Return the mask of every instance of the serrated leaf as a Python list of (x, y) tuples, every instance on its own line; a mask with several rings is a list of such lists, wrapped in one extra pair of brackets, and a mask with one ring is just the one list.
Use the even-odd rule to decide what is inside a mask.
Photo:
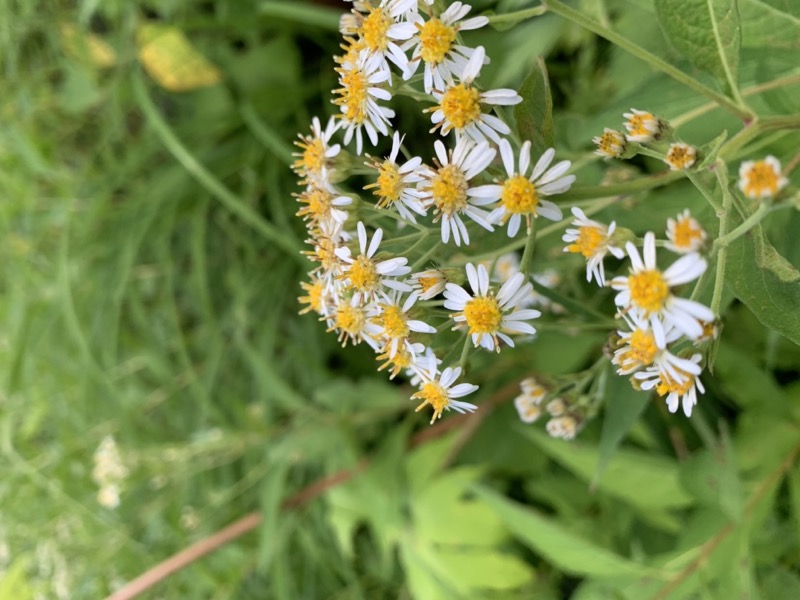
[(729, 248), (727, 264), (729, 282), (737, 298), (743, 302), (763, 324), (789, 339), (800, 346), (800, 283), (797, 270), (787, 261), (783, 259), (766, 239), (760, 225), (747, 234), (734, 241)]
[(604, 409), (603, 425), (599, 445), (599, 455), (591, 483), (593, 487), (597, 486), (610, 461), (615, 454), (622, 440), (648, 405), (648, 396), (632, 388), (628, 378), (617, 375), (612, 366), (608, 368), (607, 374), (608, 378), (603, 401)]
[(547, 69), (542, 57), (537, 57), (537, 61), (524, 81), (519, 91), (523, 101), (515, 106), (514, 111), (519, 134), (522, 140), (531, 140), (532, 158), (534, 162), (549, 148), (554, 146), (553, 116), (552, 115), (553, 105)]
[(620, 556), (569, 531), (555, 521), (533, 510), (511, 501), (486, 487), (479, 486), (473, 489), (477, 496), (493, 508), (513, 534), (533, 550), (564, 571), (571, 574), (601, 577), (618, 577), (626, 575), (642, 575), (653, 574), (653, 570)]
[(694, 66), (711, 74), (732, 91), (738, 89), (739, 52), (741, 43), (741, 26), (735, 0), (655, 0), (656, 12), (661, 26), (666, 36), (676, 49)]
[(140, 61), (147, 72), (158, 84), (170, 91), (186, 91), (215, 85), (222, 79), (221, 72), (200, 53), (194, 47), (182, 32), (174, 27), (155, 24), (146, 24), (141, 26), (137, 33), (138, 55)]
[(739, 0), (738, 4), (743, 27), (742, 36), (742, 47), (794, 50), (800, 49), (800, 13), (796, 10), (800, 5), (794, 0), (788, 0), (767, 2), (763, 0)]

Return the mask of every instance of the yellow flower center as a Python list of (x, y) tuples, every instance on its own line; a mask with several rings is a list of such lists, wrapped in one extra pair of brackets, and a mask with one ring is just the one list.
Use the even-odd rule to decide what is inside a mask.
[(339, 306), (336, 314), (335, 323), (336, 328), (353, 337), (357, 336), (363, 329), (366, 323), (366, 312), (360, 307), (345, 303)]
[(697, 248), (702, 241), (704, 232), (691, 218), (679, 218), (676, 223), (672, 233), (673, 243), (677, 248), (691, 250)]
[(635, 329), (630, 337), (628, 342), (630, 349), (625, 354), (623, 361), (630, 363), (631, 362), (642, 366), (646, 366), (652, 364), (658, 352), (658, 348), (656, 344), (654, 336), (652, 332), (639, 329)]
[(779, 191), (780, 187), (779, 173), (770, 164), (765, 161), (756, 161), (747, 173), (745, 177), (744, 193), (749, 197), (754, 198), (761, 197), (762, 195), (773, 196)]
[(536, 208), (538, 204), (538, 198), (535, 185), (522, 175), (517, 175), (507, 180), (503, 185), (501, 198), (501, 202), (506, 209), (507, 213), (514, 214), (536, 214)]
[(655, 117), (649, 113), (643, 113), (639, 114), (635, 114), (629, 118), (627, 125), (628, 130), (630, 135), (639, 136), (652, 136), (653, 132), (645, 126), (646, 124), (655, 121)]
[(306, 291), (307, 295), (298, 297), (298, 301), (302, 304), (308, 305), (301, 310), (299, 314), (305, 314), (312, 311), (322, 314), (324, 290), (325, 288), (323, 280), (317, 279), (311, 283), (301, 282), (302, 289)]
[(593, 257), (601, 250), (606, 241), (606, 233), (602, 228), (595, 226), (590, 225), (579, 227), (578, 234), (578, 238), (575, 243), (571, 244), (567, 247), (568, 251), (574, 253), (580, 253), (587, 259)]
[(307, 138), (305, 141), (297, 144), (303, 149), (302, 155), (299, 160), (295, 161), (294, 166), (296, 170), (301, 170), (306, 173), (319, 174), (324, 166), (325, 162), (325, 147), (321, 138)]
[(354, 289), (361, 292), (372, 292), (378, 289), (380, 282), (380, 277), (375, 264), (371, 259), (364, 255), (359, 255), (352, 264), (347, 274)]
[(670, 148), (665, 160), (674, 170), (682, 170), (691, 167), (695, 161), (696, 153), (693, 147), (682, 144), (675, 144)]
[(386, 50), (389, 42), (387, 35), (388, 30), (392, 24), (392, 18), (380, 8), (373, 8), (365, 18), (362, 24), (360, 33), (362, 38), (369, 49), (375, 51), (381, 51)]
[(437, 277), (431, 276), (418, 277), (417, 281), (421, 288), (423, 293), (427, 293), (429, 291), (441, 281), (441, 279)]
[(666, 373), (662, 373), (660, 383), (656, 386), (656, 390), (659, 396), (664, 396), (674, 392), (680, 396), (684, 395), (693, 387), (695, 380), (695, 376), (680, 369), (676, 368), (677, 373), (684, 376), (684, 381), (681, 383)]
[(502, 313), (496, 298), (489, 296), (480, 296), (471, 300), (466, 304), (463, 312), (469, 329), (469, 333), (486, 334), (495, 334), (500, 328), (502, 317)]
[(649, 314), (658, 312), (663, 308), (664, 304), (670, 293), (669, 287), (660, 271), (656, 270), (646, 270), (639, 273), (630, 275), (628, 279), (631, 298), (632, 303)]
[(390, 349), (375, 357), (377, 361), (385, 361), (377, 370), (380, 371), (392, 367), (389, 373), (389, 378), (392, 379), (401, 371), (410, 367), (413, 359), (413, 357), (405, 345), (400, 345), (397, 350), (393, 358), (390, 355)]
[(394, 339), (403, 339), (408, 337), (410, 333), (405, 313), (397, 305), (383, 305), (384, 310), (381, 316), (381, 321), (383, 325), (384, 333), (387, 337)]
[(343, 97), (335, 100), (335, 104), (345, 107), (344, 117), (349, 121), (355, 123), (363, 123), (366, 119), (367, 115), (366, 106), (368, 95), (367, 91), (369, 86), (367, 79), (363, 72), (357, 69), (340, 69), (342, 88), (335, 91)]
[(400, 197), (403, 189), (402, 178), (397, 165), (392, 162), (387, 160), (381, 165), (376, 183), (377, 188), (373, 193), (381, 199), (378, 205), (388, 205), (397, 201)]
[(431, 185), (431, 191), (434, 203), (439, 211), (450, 216), (466, 208), (467, 204), (467, 182), (461, 169), (454, 165), (446, 165), (440, 169), (432, 180)]
[(341, 261), (335, 253), (338, 245), (329, 238), (319, 238), (316, 243), (313, 251), (305, 251), (304, 253), (313, 261), (319, 262), (324, 271), (331, 271), (340, 265)]
[(624, 149), (625, 141), (621, 134), (615, 131), (607, 131), (602, 134), (597, 142), (598, 149), (603, 155), (614, 158), (618, 157)]
[(330, 213), (333, 197), (330, 193), (321, 188), (314, 186), (308, 191), (299, 196), (299, 202), (306, 204), (295, 214), (302, 217), (308, 217), (315, 221), (324, 220)]
[(424, 400), (416, 409), (417, 412), (422, 409), (425, 405), (430, 405), (434, 411), (431, 423), (438, 419), (450, 403), (446, 390), (437, 382), (428, 382), (423, 385), (419, 392), (416, 393), (411, 397)]
[(480, 95), (478, 90), (462, 83), (451, 87), (447, 90), (442, 98), (440, 107), (446, 120), (456, 129), (461, 129), (478, 119), (481, 115), (480, 104)]
[(446, 25), (437, 18), (433, 17), (420, 27), (420, 55), (423, 61), (430, 64), (437, 65), (443, 61), (446, 55), (450, 50), (457, 36), (457, 32), (454, 27)]

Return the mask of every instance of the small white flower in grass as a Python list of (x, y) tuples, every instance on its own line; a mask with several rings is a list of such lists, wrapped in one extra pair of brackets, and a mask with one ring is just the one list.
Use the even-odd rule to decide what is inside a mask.
[(625, 245), (632, 264), (630, 276), (615, 277), (611, 282), (611, 287), (619, 291), (615, 299), (616, 305), (622, 308), (637, 323), (648, 321), (660, 348), (665, 346), (665, 326), (673, 326), (693, 340), (701, 336), (703, 332), (702, 321), (714, 321), (714, 315), (709, 308), (697, 302), (674, 296), (671, 288), (697, 279), (707, 269), (707, 262), (697, 254), (687, 254), (678, 259), (665, 271), (659, 270), (656, 263), (655, 235), (649, 231), (644, 238), (643, 261), (637, 248), (630, 241)]
[(426, 216), (426, 210), (421, 201), (424, 194), (417, 189), (417, 184), (423, 180), (423, 174), (427, 172), (427, 168), (423, 166), (421, 158), (415, 156), (401, 165), (396, 162), (402, 140), (399, 133), (395, 132), (393, 136), (393, 144), (389, 157), (382, 161), (372, 161), (370, 165), (378, 171), (378, 176), (375, 183), (364, 186), (365, 190), (373, 189), (373, 195), (378, 197), (377, 207), (382, 208), (395, 208), (403, 219), (412, 223), (416, 223), (414, 213), (421, 216)]
[(476, 391), (479, 386), (466, 383), (453, 385), (461, 375), (462, 371), (460, 367), (448, 367), (439, 375), (435, 358), (426, 360), (419, 368), (417, 372), (420, 378), (419, 391), (411, 396), (411, 400), (418, 399), (423, 401), (416, 409), (417, 413), (428, 404), (433, 410), (433, 415), (430, 423), (433, 424), (436, 419), (441, 418), (443, 411), (452, 409), (460, 413), (474, 412), (478, 407), (472, 403), (456, 400)]
[(536, 334), (535, 328), (526, 321), (539, 317), (542, 313), (532, 309), (514, 310), (530, 293), (532, 286), (530, 282), (523, 284), (525, 277), (522, 273), (517, 273), (504, 283), (496, 294), (490, 289), (488, 273), (483, 265), (475, 266), (469, 262), (466, 266), (467, 277), (474, 295), (471, 295), (460, 286), (453, 283), (446, 284), (444, 307), (450, 310), (457, 311), (453, 318), (458, 325), (465, 324), (475, 346), (481, 346), (487, 349), (500, 351), (499, 338), (513, 348), (514, 342), (506, 333)]
[(444, 291), (447, 280), (446, 276), (441, 270), (435, 269), (430, 269), (412, 274), (409, 280), (408, 280), (414, 291), (421, 300), (428, 300), (433, 298)]
[(689, 359), (680, 359), (682, 362), (680, 367), (665, 368), (663, 364), (656, 364), (643, 371), (637, 373), (633, 376), (641, 382), (641, 389), (646, 390), (655, 389), (659, 396), (665, 397), (670, 412), (675, 413), (681, 404), (686, 416), (690, 418), (693, 408), (697, 403), (698, 390), (702, 395), (705, 391), (699, 376), (703, 369), (699, 365), (701, 354), (695, 354)]
[(643, 143), (647, 143), (652, 141), (658, 137), (662, 131), (663, 125), (661, 121), (655, 116), (648, 112), (635, 109), (631, 109), (631, 112), (622, 114), (628, 120), (623, 124), (628, 132), (626, 136), (628, 141)]
[(332, 221), (342, 225), (346, 220), (349, 213), (341, 208), (352, 205), (352, 198), (341, 194), (329, 183), (323, 180), (312, 180), (304, 191), (299, 194), (293, 194), (302, 206), (296, 214), (304, 220), (309, 227), (315, 227), (325, 222)]
[(543, 399), (547, 394), (547, 390), (531, 377), (524, 380), (520, 383), (521, 393), (514, 400), (514, 405), (518, 413), (520, 420), (526, 423), (533, 423), (542, 415), (541, 403)]
[(665, 157), (665, 161), (671, 169), (675, 171), (688, 169), (696, 163), (697, 152), (696, 148), (688, 144), (681, 142), (677, 142), (670, 145)]
[(354, 295), (351, 299), (341, 299), (335, 308), (331, 320), (332, 324), (327, 331), (337, 333), (339, 341), (344, 348), (349, 340), (354, 346), (362, 341), (366, 342), (376, 352), (382, 345), (376, 340), (380, 332), (380, 327), (374, 323), (373, 319), (380, 311), (379, 307), (373, 302), (364, 305)]
[(707, 238), (707, 234), (697, 220), (691, 217), (690, 211), (686, 209), (675, 219), (669, 218), (667, 222), (667, 227), (666, 234), (669, 240), (665, 245), (665, 247), (676, 253), (683, 254), (699, 251), (703, 246)]
[(399, 347), (403, 346), (408, 350), (412, 350), (409, 338), (413, 332), (430, 334), (437, 333), (435, 328), (420, 320), (410, 319), (408, 314), (418, 299), (417, 295), (412, 292), (401, 304), (401, 292), (393, 291), (377, 302), (381, 310), (379, 315), (375, 317), (374, 321), (380, 328), (379, 339), (384, 342), (383, 350), (389, 350), (389, 356), (393, 358), (397, 353)]
[(384, 361), (378, 368), (378, 372), (389, 368), (389, 380), (393, 379), (402, 371), (406, 370), (408, 375), (408, 370), (413, 368), (426, 351), (425, 345), (416, 342), (405, 345), (400, 345), (393, 357), (390, 350), (380, 350), (375, 360)]
[(745, 161), (740, 165), (738, 186), (745, 196), (751, 199), (767, 199), (773, 197), (788, 184), (788, 179), (782, 175), (780, 162), (773, 156), (768, 156), (764, 159), (756, 161)]
[(339, 83), (342, 87), (333, 91), (340, 96), (332, 102), (340, 107), (341, 114), (337, 116), (341, 119), (344, 132), (344, 143), (349, 144), (355, 135), (356, 142), (356, 153), (361, 155), (363, 147), (362, 129), (366, 130), (367, 135), (373, 146), (378, 143), (378, 134), (387, 135), (390, 119), (394, 117), (394, 111), (377, 103), (378, 100), (391, 100), (391, 92), (379, 86), (389, 80), (389, 71), (383, 68), (380, 55), (370, 55), (367, 50), (361, 50), (354, 61), (345, 59), (336, 70), (339, 74)]
[(527, 175), (531, 158), (529, 141), (524, 142), (520, 151), (518, 168), (515, 168), (514, 154), (509, 142), (504, 139), (499, 142), (500, 153), (508, 178), (500, 184), (483, 185), (473, 190), (473, 195), (485, 202), (499, 201), (499, 205), (490, 213), (490, 222), (498, 224), (508, 223), (508, 237), (514, 237), (519, 231), (523, 215), (526, 221), (527, 231), (531, 230), (532, 219), (539, 216), (555, 221), (562, 219), (562, 212), (558, 206), (542, 197), (566, 192), (575, 180), (575, 175), (564, 175), (571, 165), (570, 161), (562, 161), (549, 168), (555, 154), (553, 148), (547, 149), (537, 162), (529, 176)]
[(578, 426), (577, 420), (571, 414), (550, 419), (546, 425), (546, 432), (552, 437), (569, 441), (574, 439), (577, 434)]
[(413, 21), (419, 35), (413, 37), (409, 44), (412, 49), (412, 56), (403, 79), (409, 79), (416, 71), (420, 63), (425, 63), (423, 79), (424, 91), (429, 94), (435, 89), (444, 90), (448, 82), (461, 78), (467, 64), (475, 50), (456, 43), (459, 31), (472, 30), (485, 26), (488, 22), (488, 17), (480, 16), (462, 20), (470, 11), (472, 7), (460, 2), (454, 2), (438, 17), (432, 16), (426, 22), (420, 15)]
[(293, 153), (297, 158), (291, 168), (305, 181), (326, 181), (332, 159), (336, 157), (340, 151), (340, 144), (330, 145), (330, 139), (341, 123), (331, 116), (323, 131), (319, 118), (315, 116), (312, 120), (311, 135), (298, 134), (299, 141), (293, 142), (301, 149), (301, 153)]
[(571, 211), (575, 219), (571, 224), (578, 229), (567, 229), (561, 240), (569, 244), (564, 248), (564, 252), (579, 253), (587, 260), (587, 282), (594, 278), (599, 286), (605, 286), (604, 258), (609, 253), (619, 259), (625, 258), (624, 250), (614, 245), (612, 239), (616, 226), (615, 221), (607, 226), (596, 221), (588, 219), (583, 211), (579, 208), (573, 207)]
[(659, 360), (668, 364), (680, 364), (681, 359), (673, 361), (673, 355), (666, 351), (667, 345), (682, 337), (682, 333), (673, 327), (667, 326), (664, 330), (664, 338), (658, 340), (647, 322), (638, 325), (628, 318), (623, 317), (631, 331), (617, 331), (620, 338), (619, 346), (615, 351), (611, 362), (618, 366), (617, 373), (621, 375), (627, 375), (654, 364)]
[(362, 2), (356, 3), (351, 16), (340, 19), (340, 30), (346, 35), (356, 35), (361, 47), (365, 49), (371, 57), (375, 56), (379, 57), (383, 64), (383, 68), (388, 71), (389, 66), (387, 60), (393, 62), (402, 72), (408, 68), (408, 59), (405, 53), (397, 43), (411, 38), (416, 32), (416, 28), (413, 23), (401, 20), (411, 9), (416, 8), (417, 2), (413, 0), (383, 0), (377, 8)]
[(474, 51), (463, 71), (460, 83), (449, 82), (443, 91), (434, 90), (432, 94), (439, 104), (425, 112), (432, 112), (432, 122), (436, 125), (430, 130), (433, 132), (440, 128), (442, 135), (447, 135), (451, 130), (455, 130), (457, 138), (465, 136), (479, 142), (488, 139), (499, 144), (502, 135), (509, 135), (510, 129), (504, 122), (495, 116), (482, 112), (482, 105), (516, 105), (523, 100), (513, 89), (499, 89), (481, 92), (471, 84), (478, 76), (485, 57), (485, 49), (479, 46)]
[(405, 257), (396, 257), (380, 261), (372, 259), (378, 249), (383, 236), (383, 230), (378, 228), (369, 241), (363, 222), (359, 221), (357, 226), (360, 254), (354, 258), (348, 247), (340, 247), (334, 252), (345, 264), (344, 271), (340, 276), (344, 281), (346, 288), (354, 290), (356, 299), (372, 300), (384, 287), (405, 292), (413, 291), (410, 285), (391, 278), (408, 274), (410, 270)]
[(441, 220), (441, 236), (444, 243), (449, 242), (451, 232), (456, 245), (460, 245), (463, 238), (464, 244), (469, 244), (469, 234), (461, 216), (466, 216), (489, 231), (493, 231), (493, 227), (488, 219), (489, 213), (476, 207), (488, 202), (473, 197), (475, 188), (469, 188), (469, 180), (485, 170), (495, 157), (496, 151), (485, 142), (476, 143), (466, 138), (461, 138), (449, 154), (446, 150), (444, 144), (438, 140), (433, 144), (438, 160), (434, 161), (437, 167), (428, 171), (426, 178), (420, 185), (420, 189), (423, 193), (422, 202), (427, 207), (434, 207), (434, 222)]
[(614, 158), (619, 158), (625, 151), (627, 144), (625, 137), (621, 132), (605, 127), (604, 132), (601, 136), (595, 136), (592, 140), (597, 147), (594, 153), (607, 159)]

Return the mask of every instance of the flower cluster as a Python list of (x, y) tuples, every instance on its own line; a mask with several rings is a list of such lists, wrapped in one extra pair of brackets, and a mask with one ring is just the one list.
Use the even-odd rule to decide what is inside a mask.
[(574, 439), (585, 421), (585, 413), (582, 407), (570, 402), (564, 397), (554, 396), (550, 389), (533, 377), (528, 377), (520, 382), (520, 393), (514, 400), (514, 405), (522, 422), (530, 424), (535, 422), (545, 414), (549, 417), (546, 427), (547, 433), (552, 437), (568, 440)]
[[(530, 140), (515, 149), (501, 108), (523, 101), (513, 89), (483, 89), (479, 83), (481, 70), (489, 61), (484, 48), (466, 46), (460, 35), (488, 24), (485, 16), (470, 16), (471, 6), (455, 1), (439, 13), (438, 3), (421, 0), (352, 0), (352, 10), (340, 20), (343, 54), (334, 58), (339, 87), (332, 92), (339, 112), (325, 123), (315, 116), (309, 134), (300, 135), (293, 169), (303, 190), (295, 196), (300, 206), (297, 215), (307, 224), (309, 249), (305, 253), (313, 265), (299, 299), (303, 313), (315, 312), (342, 344), (367, 344), (391, 379), (405, 373), (419, 390), (411, 397), (432, 408), (434, 421), (446, 410), (471, 411), (477, 407), (457, 399), (478, 389), (473, 384), (456, 384), (472, 347), (496, 352), (536, 333), (530, 322), (542, 314), (531, 306), (556, 309), (535, 293), (526, 273), (514, 266), (499, 282), (490, 280), (490, 267), (458, 257), (456, 249), (501, 228), (513, 239), (524, 229), (529, 234), (537, 217), (560, 221), (563, 212), (548, 197), (567, 191), (574, 181), (569, 160), (556, 162), (553, 148), (533, 157)], [(419, 112), (430, 116), (432, 139), (428, 147), (429, 160), (411, 154), (394, 123), (393, 95), (400, 92), (431, 102)], [(453, 329), (466, 338), (460, 362), (440, 368), (453, 346)], [(391, 145), (384, 157), (372, 157), (364, 151), (366, 146)], [(354, 183), (352, 177), (366, 174), (370, 181)], [(437, 240), (426, 237), (435, 226)], [(435, 255), (437, 263), (425, 265)]]

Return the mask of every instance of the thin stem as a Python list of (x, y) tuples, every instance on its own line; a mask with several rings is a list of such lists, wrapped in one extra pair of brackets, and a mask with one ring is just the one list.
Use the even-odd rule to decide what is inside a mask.
[(767, 203), (762, 203), (755, 212), (748, 217), (744, 222), (728, 233), (722, 234), (714, 242), (712, 250), (721, 253), (726, 250), (731, 243), (759, 224), (764, 217), (770, 211), (770, 207)]
[(539, 6), (537, 7), (531, 8), (503, 14), (487, 15), (488, 20), (490, 24), (509, 23), (518, 23), (525, 20), (543, 15), (547, 12), (547, 6)]
[(462, 371), (466, 371), (466, 365), (468, 360), (469, 354), (471, 347), (471, 334), (467, 333), (464, 341), (464, 345), (462, 351), (459, 361), (459, 366), (461, 367)]
[[(717, 159), (716, 164), (715, 173), (722, 192), (723, 198), (722, 210), (719, 216), (720, 220), (718, 237), (717, 241), (724, 238), (727, 232), (732, 204), (732, 196), (728, 184), (728, 175), (727, 166), (721, 159)], [(724, 283), (725, 271), (727, 256), (727, 244), (721, 248), (716, 257), (717, 262), (716, 269), (716, 273), (711, 304), (711, 309), (715, 316), (720, 317), (720, 308)]]
[(564, 4), (558, 0), (544, 0), (544, 4), (553, 12), (572, 22), (577, 24), (600, 36), (644, 61), (656, 69), (662, 72), (697, 92), (706, 96), (733, 114), (747, 121), (751, 120), (754, 116), (750, 110), (741, 106), (726, 96), (707, 86), (626, 38), (599, 23), (582, 13)]
[(800, 128), (800, 115), (792, 115), (788, 116), (766, 117), (755, 120), (751, 124), (744, 128), (724, 144), (718, 155), (723, 158), (731, 158), (735, 151), (741, 148), (764, 132), (773, 130), (790, 129), (795, 129)]
[(535, 247), (536, 231), (536, 224), (538, 219), (533, 219), (528, 233), (523, 252), (522, 258), (520, 262), (519, 271), (527, 276), (528, 271), (531, 260), (532, 259)]

